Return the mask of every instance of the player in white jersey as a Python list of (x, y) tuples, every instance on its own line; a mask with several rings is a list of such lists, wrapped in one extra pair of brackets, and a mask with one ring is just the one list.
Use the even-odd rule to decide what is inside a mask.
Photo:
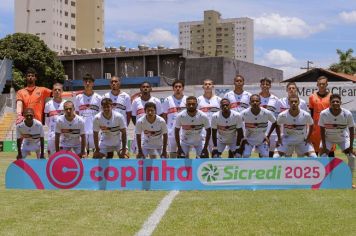
[(162, 115), (165, 120), (166, 120), (168, 132), (168, 146), (167, 150), (169, 153), (169, 157), (172, 158), (176, 158), (177, 156), (177, 152), (176, 154), (177, 148), (174, 133), (175, 121), (178, 113), (185, 109), (186, 109), (186, 98), (188, 97), (183, 94), (184, 88), (184, 81), (180, 80), (175, 80), (172, 85), (173, 89), (173, 95), (170, 96), (165, 99), (163, 104), (162, 105), (163, 115)]
[(276, 119), (272, 113), (268, 110), (262, 107), (260, 107), (261, 99), (258, 93), (250, 96), (250, 105), (251, 107), (243, 111), (241, 115), (245, 124), (245, 137), (242, 142), (239, 153), (240, 152), (244, 158), (250, 157), (252, 151), (254, 147), (259, 151), (260, 157), (269, 157), (269, 141), (267, 136), (265, 135), (268, 127), (268, 122), (272, 123), (270, 130), (274, 129), (276, 125)]
[(74, 101), (76, 113), (80, 115), (85, 121), (85, 126), (87, 154), (89, 154), (90, 148), (94, 149), (93, 130), (93, 122), (94, 116), (100, 112), (101, 107), (101, 96), (94, 92), (93, 88), (94, 84), (94, 78), (91, 74), (87, 74), (83, 77), (84, 89), (84, 93), (76, 96)]
[(126, 150), (127, 137), (126, 130), (126, 122), (124, 116), (118, 112), (113, 111), (113, 101), (109, 98), (103, 98), (101, 102), (102, 112), (94, 116), (93, 126), (93, 130), (95, 150), (93, 158), (103, 158), (104, 156), (107, 158), (113, 158), (114, 152), (116, 151), (120, 158), (125, 158)]
[(36, 154), (38, 159), (44, 159), (44, 132), (43, 128), (42, 123), (34, 118), (34, 112), (32, 108), (26, 108), (23, 113), (25, 119), (20, 123), (16, 125), (17, 146), (18, 152), (17, 159), (26, 158), (33, 150)]
[(355, 125), (351, 111), (341, 108), (341, 96), (337, 94), (332, 94), (330, 97), (330, 108), (323, 110), (320, 114), (319, 125), (321, 129), (321, 151), (322, 155), (327, 157), (331, 149), (332, 145), (337, 144), (346, 155), (348, 159), (348, 164), (352, 172), (354, 171), (355, 167), (355, 154), (353, 149), (354, 135), (354, 129)]
[(87, 156), (85, 150), (86, 146), (85, 123), (83, 118), (75, 114), (74, 104), (70, 101), (66, 101), (63, 106), (64, 106), (64, 115), (59, 116), (57, 120), (55, 135), (55, 143), (56, 151), (65, 150), (74, 152), (81, 158)]
[[(276, 118), (278, 115), (277, 111), (279, 110), (278, 105), (279, 107), (279, 98), (269, 92), (272, 84), (272, 80), (266, 77), (264, 78), (260, 80), (260, 84), (261, 92), (260, 91), (261, 102), (260, 106), (268, 110), (269, 110)], [(269, 140), (269, 149), (270, 149), (269, 153), (269, 157), (273, 157), (273, 151), (276, 147), (277, 135), (275, 131), (271, 132), (273, 133), (266, 133), (267, 136)], [(269, 121), (267, 130), (271, 130), (270, 128), (272, 124)]]
[(161, 117), (156, 114), (156, 104), (151, 102), (145, 103), (145, 115), (140, 118), (136, 124), (135, 131), (137, 142), (138, 151), (137, 158), (156, 158), (160, 156), (163, 158), (167, 158), (167, 143), (168, 139), (167, 130), (167, 126), (165, 120)]
[(243, 90), (244, 82), (244, 77), (241, 75), (236, 75), (234, 79), (234, 86), (235, 86), (234, 90), (229, 92), (225, 94), (224, 98), (225, 98), (229, 99), (231, 108), (232, 109), (236, 111), (241, 113), (241, 112), (249, 107), (251, 93), (248, 92)]
[[(298, 88), (295, 82), (288, 82), (286, 86), (286, 89), (288, 96), (280, 99), (278, 107), (279, 109), (277, 112), (279, 113), (286, 110), (290, 108), (288, 97), (292, 95), (298, 95)], [(300, 109), (305, 111), (309, 111), (309, 110), (305, 101), (304, 100), (299, 98), (299, 107)]]
[(45, 104), (44, 112), (45, 116), (45, 123), (48, 128), (47, 148), (49, 156), (55, 153), (55, 127), (57, 122), (57, 118), (64, 113), (63, 103), (64, 105), (65, 100), (62, 99), (63, 87), (63, 85), (59, 83), (55, 83), (53, 86), (52, 95), (53, 93), (53, 99), (49, 101)]
[(239, 148), (241, 141), (243, 137), (243, 131), (242, 127), (243, 123), (241, 115), (237, 112), (230, 109), (230, 102), (227, 98), (223, 98), (220, 103), (221, 111), (216, 112), (213, 116), (211, 121), (212, 135), (212, 140), (214, 145), (212, 153), (212, 157), (220, 157), (223, 152), (227, 146), (229, 150), (228, 158), (233, 158), (235, 155), (235, 151)]
[[(277, 120), (277, 132), (278, 140), (277, 144), (278, 144), (273, 157), (280, 157), (282, 156), (291, 157), (294, 151), (297, 153), (298, 157), (307, 156), (316, 158), (317, 156), (311, 143), (310, 138), (313, 131), (313, 120), (309, 113), (299, 108), (299, 97), (295, 94), (289, 96), (290, 109), (284, 111), (278, 115)], [(280, 127), (283, 127), (283, 133), (281, 137)]]
[[(186, 100), (186, 105), (187, 109), (179, 113), (176, 119), (175, 128), (175, 137), (177, 145), (177, 154), (179, 158), (189, 158), (189, 150), (193, 146), (196, 152), (196, 157), (209, 158), (208, 146), (211, 134), (211, 130), (209, 120), (206, 114), (201, 111), (197, 110), (197, 98), (193, 96), (189, 96)], [(202, 137), (203, 127), (206, 131), (205, 141), (203, 146), (203, 139)]]
[(113, 111), (114, 111), (118, 112), (124, 116), (127, 127), (128, 126), (131, 119), (131, 100), (130, 96), (126, 93), (122, 91), (120, 91), (121, 80), (122, 79), (117, 76), (112, 76), (111, 79), (110, 85), (111, 87), (111, 91), (105, 94), (102, 98), (109, 98), (112, 100), (113, 104)]

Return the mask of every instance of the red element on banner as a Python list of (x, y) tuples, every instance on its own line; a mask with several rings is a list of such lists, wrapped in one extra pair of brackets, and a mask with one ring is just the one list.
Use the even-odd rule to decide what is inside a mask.
[(27, 173), (34, 183), (37, 189), (44, 189), (44, 186), (41, 180), (37, 174), (32, 168), (32, 167), (27, 164), (27, 163), (22, 160), (16, 160), (14, 163), (15, 165), (19, 167), (26, 173)]
[[(342, 160), (337, 158), (335, 158), (331, 160), (325, 167), (325, 176), (323, 180), (325, 180), (328, 175), (340, 164), (342, 163)], [(319, 189), (323, 181), (319, 183), (312, 186), (312, 189)]]

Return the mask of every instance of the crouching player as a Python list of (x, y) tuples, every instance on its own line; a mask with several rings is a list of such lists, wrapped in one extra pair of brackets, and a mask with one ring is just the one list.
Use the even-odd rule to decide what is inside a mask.
[(250, 107), (242, 112), (241, 115), (245, 124), (245, 137), (241, 144), (239, 152), (242, 153), (242, 157), (247, 158), (251, 156), (252, 151), (254, 147), (258, 150), (260, 157), (269, 157), (269, 139), (265, 134), (267, 130), (268, 126), (268, 122), (272, 122), (269, 133), (270, 135), (276, 126), (276, 119), (272, 113), (268, 110), (260, 106), (261, 100), (260, 96), (257, 94), (253, 94), (250, 98)]
[(336, 94), (332, 94), (330, 97), (330, 108), (323, 110), (320, 115), (319, 123), (322, 143), (321, 144), (321, 151), (322, 155), (327, 157), (330, 151), (333, 144), (337, 144), (346, 155), (348, 159), (348, 164), (352, 173), (355, 168), (355, 155), (353, 151), (354, 131), (354, 123), (352, 115), (350, 111), (343, 108), (341, 108), (341, 99), (340, 95)]
[(34, 119), (34, 112), (32, 108), (26, 108), (24, 111), (24, 116), (25, 120), (16, 126), (17, 144), (18, 152), (17, 159), (26, 158), (30, 153), (32, 151), (36, 152), (37, 159), (44, 159), (44, 132), (43, 127), (40, 121)]
[[(277, 134), (278, 138), (277, 147), (273, 156), (275, 158), (283, 156), (291, 157), (295, 149), (298, 157), (305, 156), (316, 158), (317, 156), (311, 143), (310, 138), (313, 131), (313, 120), (309, 113), (299, 108), (300, 102), (298, 95), (293, 94), (288, 97), (288, 100), (290, 107), (289, 109), (284, 111), (278, 115), (277, 120)], [(283, 130), (283, 134), (281, 138), (281, 128)]]
[[(138, 151), (137, 158), (145, 158), (147, 157), (152, 158), (156, 158), (160, 156), (163, 158), (167, 158), (167, 142), (168, 138), (167, 131), (167, 126), (164, 119), (156, 114), (156, 104), (152, 102), (147, 102), (144, 107), (145, 111), (145, 115), (138, 119), (135, 129)], [(162, 135), (163, 137), (163, 143), (162, 140)]]
[(229, 152), (228, 157), (231, 158), (235, 157), (235, 151), (239, 146), (243, 137), (242, 121), (242, 117), (238, 112), (231, 110), (230, 106), (230, 102), (227, 98), (223, 98), (220, 103), (220, 109), (222, 109), (214, 114), (213, 113), (211, 125), (212, 131), (212, 141), (214, 146), (212, 152), (212, 158), (221, 157), (222, 153), (228, 145)]
[[(94, 116), (93, 127), (93, 134), (95, 150), (94, 153), (93, 158), (102, 158), (104, 157), (109, 158), (113, 158), (114, 152), (116, 151), (120, 158), (125, 158), (127, 137), (126, 130), (126, 122), (124, 116), (118, 112), (113, 112), (113, 101), (109, 98), (103, 98), (101, 102), (102, 112)], [(100, 141), (99, 138), (99, 131), (100, 133)]]
[(56, 152), (63, 150), (72, 151), (78, 155), (81, 158), (85, 157), (86, 138), (85, 135), (84, 120), (80, 116), (75, 114), (75, 110), (73, 102), (67, 101), (63, 104), (64, 110), (64, 115), (59, 116), (57, 120), (55, 135), (55, 142)]

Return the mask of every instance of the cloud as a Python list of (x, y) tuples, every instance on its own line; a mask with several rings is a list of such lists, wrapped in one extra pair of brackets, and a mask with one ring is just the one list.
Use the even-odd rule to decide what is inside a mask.
[(255, 33), (257, 38), (278, 37), (303, 38), (307, 37), (312, 34), (319, 32), (325, 29), (325, 25), (321, 24), (314, 26), (309, 25), (303, 20), (299, 18), (295, 17), (284, 17), (275, 13), (270, 14), (265, 14), (260, 17), (254, 19), (255, 21)]
[(131, 31), (119, 31), (116, 33), (116, 37), (119, 42), (128, 42), (131, 44), (146, 44), (153, 47), (161, 44), (167, 47), (174, 47), (172, 48), (178, 47), (178, 37), (170, 32), (164, 29), (158, 28), (156, 28), (146, 34), (141, 34)]
[(346, 12), (345, 11), (340, 13), (339, 16), (345, 23), (356, 23), (356, 10), (352, 10), (354, 11)]

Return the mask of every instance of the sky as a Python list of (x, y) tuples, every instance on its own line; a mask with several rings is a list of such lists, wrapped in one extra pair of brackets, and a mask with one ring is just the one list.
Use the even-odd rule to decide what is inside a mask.
[[(262, 0), (105, 0), (105, 46), (117, 46), (136, 47), (140, 44), (144, 44), (154, 47), (160, 44), (173, 48), (178, 47), (178, 23), (184, 21), (203, 20), (203, 10), (215, 10), (221, 13), (222, 18), (248, 17), (254, 19), (255, 41), (255, 63), (283, 70), (285, 79), (305, 71), (299, 68), (306, 66), (308, 60), (313, 62), (312, 66), (326, 68), (331, 64), (338, 61), (337, 48), (345, 51), (350, 48), (355, 50), (354, 56), (356, 56), (356, 0)], [(0, 0), (0, 39), (14, 32), (14, 0)]]

